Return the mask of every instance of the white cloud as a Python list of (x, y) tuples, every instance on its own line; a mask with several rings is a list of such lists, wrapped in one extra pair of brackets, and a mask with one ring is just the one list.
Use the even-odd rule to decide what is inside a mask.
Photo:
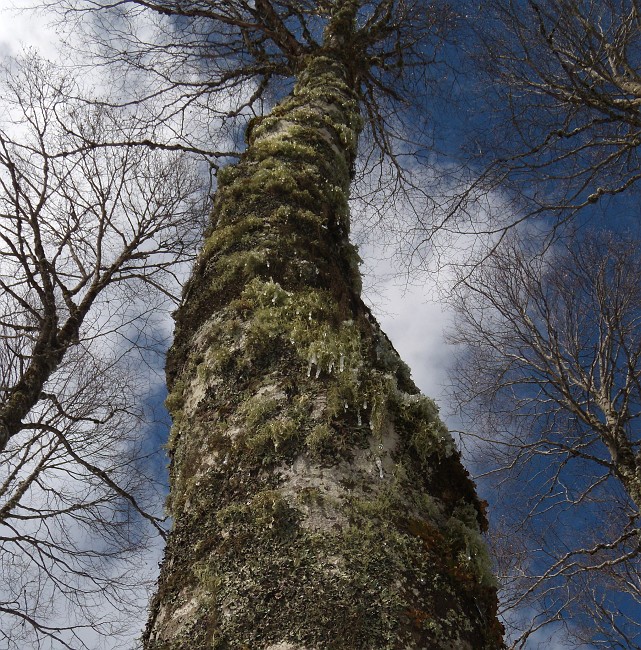
[(0, 0), (0, 56), (17, 55), (25, 48), (31, 47), (36, 48), (47, 58), (53, 59), (57, 58), (58, 35), (49, 24), (47, 19), (43, 12), (33, 8), (33, 3), (27, 2), (15, 2), (11, 0)]
[[(369, 244), (359, 249), (364, 260), (364, 296), (380, 324), (382, 329), (390, 339), (402, 358), (410, 367), (414, 380), (423, 393), (438, 401), (443, 397), (442, 388), (446, 380), (448, 363), (452, 353), (446, 344), (444, 336), (450, 316), (446, 304), (437, 299), (437, 279), (427, 280), (421, 284), (407, 284), (391, 261), (384, 259), (389, 250)], [(445, 282), (445, 273), (441, 278)]]

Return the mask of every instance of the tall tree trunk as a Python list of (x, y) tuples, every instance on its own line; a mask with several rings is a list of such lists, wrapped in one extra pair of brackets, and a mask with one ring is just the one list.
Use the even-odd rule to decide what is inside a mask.
[(175, 342), (167, 365), (171, 389), (168, 405), (175, 420), (169, 445), (171, 460), (170, 510), (174, 523), (144, 641), (146, 649), (305, 650), (310, 649), (501, 648), (501, 627), (495, 619), (495, 590), (480, 529), (486, 524), (480, 502), (432, 401), (418, 394), (407, 369), (359, 297), (358, 254), (348, 240), (348, 192), (361, 121), (353, 76), (335, 38), (329, 48), (305, 59), (293, 93), (248, 129), (248, 148), (239, 164), (221, 171), (210, 233), (177, 316)]

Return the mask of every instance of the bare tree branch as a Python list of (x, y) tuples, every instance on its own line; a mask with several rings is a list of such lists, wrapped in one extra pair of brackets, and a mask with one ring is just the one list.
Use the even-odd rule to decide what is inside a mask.
[(150, 410), (140, 403), (159, 368), (134, 370), (132, 354), (157, 362), (166, 345), (166, 334), (153, 332), (180, 298), (182, 278), (200, 240), (206, 209), (206, 184), (195, 160), (172, 146), (151, 149), (136, 128), (136, 116), (89, 100), (69, 75), (31, 54), (21, 60), (9, 61), (2, 71), (0, 138), (0, 540), (0, 646), (12, 650), (35, 647), (95, 648), (96, 635), (116, 639), (131, 634), (145, 586), (140, 564), (145, 549), (165, 533), (158, 512), (157, 480), (145, 466), (150, 452), (144, 438), (148, 434)]
[(513, 234), (473, 273), (461, 280), (455, 302), (456, 328), (450, 339), (461, 348), (453, 374), (452, 397), (462, 413), (473, 422), (474, 441), (466, 434), (475, 458), (487, 457), (478, 465), (503, 487), (499, 491), (502, 507), (511, 513), (507, 526), (533, 546), (516, 566), (506, 566), (506, 609), (517, 609), (527, 603), (541, 607), (536, 627), (517, 636), (514, 647), (521, 647), (534, 630), (566, 616), (577, 621), (572, 631), (574, 638), (594, 644), (608, 638), (613, 647), (639, 647), (641, 628), (625, 614), (626, 608), (639, 607), (639, 592), (634, 582), (626, 587), (625, 576), (639, 571), (639, 509), (641, 505), (641, 397), (639, 378), (641, 371), (641, 310), (639, 242), (635, 238), (602, 233), (559, 242), (555, 247), (537, 251), (531, 232), (522, 239)]

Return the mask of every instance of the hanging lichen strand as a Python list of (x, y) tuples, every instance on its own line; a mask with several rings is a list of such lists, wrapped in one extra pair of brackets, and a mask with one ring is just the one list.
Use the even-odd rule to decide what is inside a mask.
[(242, 162), (220, 173), (211, 230), (177, 318), (176, 340), (169, 363), (171, 390), (167, 403), (175, 422), (168, 447), (172, 459), (169, 510), (175, 520), (145, 638), (145, 649), (294, 650), (480, 649), (501, 647), (500, 626), (495, 619), (495, 590), (481, 531), (485, 523), (482, 507), (433, 402), (418, 394), (406, 368), (359, 298), (358, 254), (348, 241), (348, 191), (361, 120), (349, 73), (330, 50), (308, 58), (292, 95), (251, 126)]

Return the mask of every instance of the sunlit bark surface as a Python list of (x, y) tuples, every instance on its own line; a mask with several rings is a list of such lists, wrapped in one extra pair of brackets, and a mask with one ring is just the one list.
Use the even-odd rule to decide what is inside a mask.
[(146, 649), (299, 649), (501, 648), (501, 628), (495, 617), (495, 589), (481, 532), (485, 524), (481, 503), (431, 399), (419, 395), (406, 367), (359, 298), (358, 253), (348, 241), (348, 192), (361, 121), (354, 79), (341, 48), (339, 20), (328, 30), (327, 47), (305, 61), (293, 92), (266, 117), (253, 121), (247, 134), (248, 148), (240, 163), (221, 172), (210, 232), (177, 316), (176, 339), (168, 363), (171, 393), (167, 403), (175, 420), (168, 449), (172, 458), (170, 508), (174, 523), (144, 641)]

